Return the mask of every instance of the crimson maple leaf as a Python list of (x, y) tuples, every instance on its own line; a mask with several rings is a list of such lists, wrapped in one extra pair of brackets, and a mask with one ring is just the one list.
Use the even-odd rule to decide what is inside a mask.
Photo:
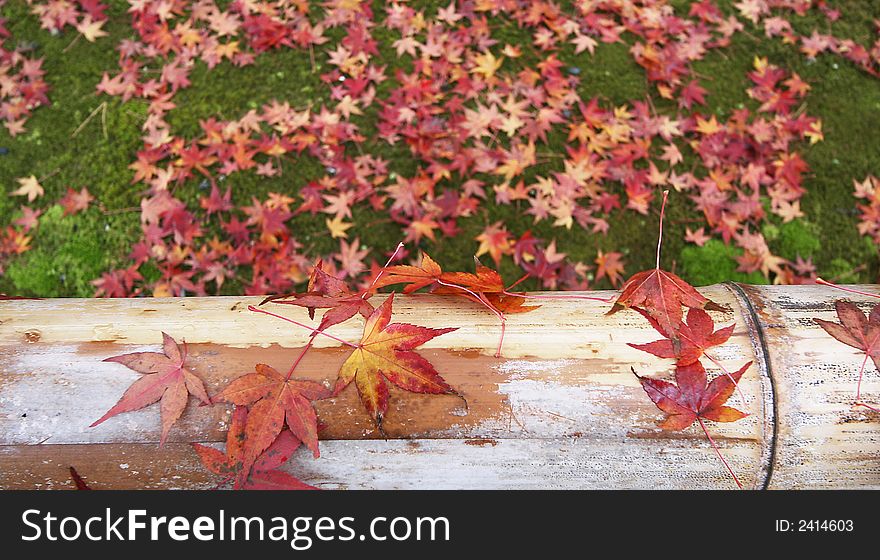
[(668, 191), (664, 191), (660, 220), (660, 232), (658, 240), (655, 268), (637, 273), (628, 279), (624, 284), (608, 315), (625, 308), (640, 307), (649, 313), (657, 322), (665, 335), (676, 338), (681, 324), (682, 316), (682, 306), (686, 307), (722, 311), (726, 310), (702, 295), (689, 284), (675, 274), (662, 270), (659, 264), (663, 222)]
[(736, 384), (752, 362), (747, 363), (731, 375), (733, 379), (721, 374), (708, 383), (706, 370), (698, 360), (689, 364), (675, 367), (675, 384), (652, 378), (637, 376), (644, 390), (660, 409), (669, 415), (660, 425), (663, 429), (675, 431), (685, 429), (697, 421), (704, 419), (720, 422), (731, 422), (744, 418), (747, 414), (724, 404), (734, 392)]
[(245, 430), (246, 441), (242, 450), (242, 468), (239, 474), (241, 484), (256, 460), (272, 443), (282, 431), (285, 423), (297, 438), (306, 444), (317, 459), (319, 455), (317, 416), (311, 401), (330, 397), (330, 391), (322, 385), (313, 381), (292, 379), (293, 368), (286, 376), (265, 364), (256, 364), (254, 373), (248, 373), (232, 381), (215, 397), (214, 401), (231, 403), (241, 406), (251, 406)]
[(367, 300), (373, 291), (353, 292), (344, 281), (324, 271), (322, 261), (318, 261), (315, 266), (311, 275), (307, 291), (303, 293), (297, 293), (267, 297), (260, 305), (269, 302), (305, 307), (308, 309), (310, 318), (314, 318), (315, 308), (327, 308), (317, 330), (323, 330), (347, 320), (359, 313), (366, 318), (373, 312), (373, 307)]
[(727, 375), (719, 375), (708, 383), (706, 371), (699, 360), (686, 365), (680, 365), (675, 368), (675, 384), (662, 380), (640, 376), (633, 370), (644, 390), (657, 407), (668, 415), (660, 424), (661, 429), (673, 431), (683, 430), (698, 422), (716, 453), (734, 479), (738, 486), (743, 487), (732, 469), (722, 455), (703, 421), (704, 419), (719, 422), (732, 422), (745, 418), (747, 414), (724, 404), (733, 393), (742, 375), (752, 365), (751, 360), (734, 373)]
[(149, 352), (138, 352), (107, 358), (102, 361), (119, 363), (143, 375), (129, 387), (119, 401), (100, 418), (89, 427), (95, 427), (110, 418), (121, 413), (137, 410), (159, 401), (160, 405), (162, 432), (160, 440), (160, 446), (164, 444), (170, 429), (184, 411), (190, 393), (205, 404), (211, 403), (201, 379), (183, 367), (186, 357), (186, 346), (182, 352), (176, 341), (169, 335), (163, 332), (163, 353)]
[(860, 369), (856, 395), (856, 404), (878, 411), (878, 409), (861, 402), (861, 385), (866, 364), (869, 357), (874, 363), (876, 368), (880, 371), (880, 304), (875, 305), (867, 317), (854, 303), (839, 299), (835, 304), (835, 308), (840, 324), (816, 318), (813, 320), (831, 336), (841, 342), (864, 352), (865, 356)]
[(409, 392), (437, 394), (457, 394), (436, 371), (430, 362), (414, 351), (415, 348), (438, 336), (456, 330), (456, 328), (435, 329), (402, 323), (390, 323), (394, 294), (391, 294), (385, 302), (375, 310), (366, 321), (361, 341), (340, 368), (334, 391), (336, 395), (354, 381), (363, 404), (381, 432), (383, 419), (388, 407), (388, 381)]
[(299, 480), (287, 473), (276, 469), (288, 460), (301, 444), (300, 440), (289, 430), (283, 430), (272, 443), (254, 462), (251, 471), (242, 475), (244, 468), (243, 454), (246, 455), (247, 439), (246, 427), (248, 416), (247, 408), (243, 406), (236, 406), (233, 412), (228, 433), (225, 453), (212, 447), (196, 443), (191, 444), (198, 455), (204, 467), (215, 474), (225, 477), (221, 484), (232, 479), (236, 480), (233, 487), (237, 489), (264, 490), (313, 490), (318, 489)]
[(652, 354), (658, 357), (676, 359), (677, 365), (683, 366), (688, 365), (698, 360), (704, 353), (706, 349), (723, 344), (729, 339), (734, 329), (735, 323), (716, 331), (714, 322), (709, 314), (701, 309), (689, 309), (687, 316), (687, 321), (681, 324), (676, 333), (676, 337), (670, 337), (662, 328), (658, 321), (649, 314), (640, 308), (633, 308), (646, 318), (658, 332), (666, 338), (645, 344), (639, 344), (627, 343), (632, 347)]

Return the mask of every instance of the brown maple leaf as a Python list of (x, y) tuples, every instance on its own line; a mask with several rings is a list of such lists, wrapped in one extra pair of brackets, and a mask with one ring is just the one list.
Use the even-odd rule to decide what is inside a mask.
[(129, 387), (117, 403), (89, 427), (95, 427), (110, 418), (121, 413), (140, 409), (160, 400), (162, 432), (159, 445), (164, 444), (170, 429), (184, 411), (190, 393), (205, 404), (211, 403), (201, 379), (183, 367), (186, 357), (186, 347), (182, 353), (176, 341), (163, 331), (163, 353), (149, 352), (139, 352), (106, 358), (103, 362), (116, 362), (144, 375)]
[(267, 449), (254, 461), (251, 469), (242, 476), (245, 463), (244, 457), (247, 453), (247, 437), (246, 428), (248, 417), (247, 407), (237, 405), (233, 412), (228, 433), (225, 453), (212, 447), (196, 443), (191, 444), (206, 469), (225, 478), (217, 486), (235, 478), (234, 489), (269, 490), (315, 490), (317, 489), (276, 468), (286, 462), (299, 447), (301, 442), (290, 430), (283, 430)]

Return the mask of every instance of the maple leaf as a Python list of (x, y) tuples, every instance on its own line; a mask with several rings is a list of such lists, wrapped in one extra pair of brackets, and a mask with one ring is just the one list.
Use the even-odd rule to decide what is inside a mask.
[(423, 287), (430, 287), (430, 293), (456, 295), (483, 305), (498, 317), (501, 323), (501, 333), (495, 356), (500, 358), (506, 327), (506, 314), (524, 313), (534, 310), (541, 306), (524, 304), (530, 299), (579, 299), (596, 300), (608, 303), (606, 299), (576, 294), (552, 294), (532, 295), (510, 291), (528, 276), (523, 278), (506, 288), (500, 275), (497, 271), (485, 266), (475, 257), (475, 273), (463, 272), (443, 272), (439, 264), (424, 252), (419, 266), (399, 265), (388, 267), (385, 274), (376, 283), (376, 288), (399, 283), (405, 284), (404, 293), (411, 293)]
[(471, 70), (472, 73), (483, 75), (487, 80), (493, 77), (495, 73), (502, 66), (503, 58), (497, 60), (491, 51), (485, 51), (487, 52), (474, 57), (474, 65)]
[(659, 265), (663, 220), (668, 191), (664, 191), (660, 220), (660, 230), (657, 247), (655, 268), (637, 273), (628, 279), (624, 284), (608, 315), (612, 314), (622, 309), (634, 307), (642, 307), (655, 319), (665, 334), (675, 337), (681, 323), (683, 306), (687, 307), (721, 311), (726, 310), (702, 295), (689, 284), (675, 274), (662, 270)]
[(876, 367), (880, 372), (880, 304), (875, 305), (867, 317), (854, 303), (839, 299), (835, 304), (835, 308), (840, 324), (814, 317), (815, 322), (834, 338), (842, 343), (857, 349), (865, 353), (865, 357), (860, 368), (856, 396), (856, 404), (876, 411), (879, 409), (867, 405), (861, 402), (861, 385), (868, 358), (872, 360)]
[(495, 355), (500, 358), (506, 329), (506, 313), (523, 313), (531, 311), (540, 306), (525, 306), (526, 298), (548, 298), (552, 296), (527, 296), (523, 293), (510, 292), (504, 285), (502, 278), (498, 272), (484, 265), (474, 256), (476, 268), (475, 273), (459, 272), (450, 272), (442, 273), (435, 286), (431, 289), (432, 293), (457, 295), (483, 305), (498, 317), (501, 323), (501, 333)]
[(186, 347), (182, 353), (176, 341), (169, 335), (163, 332), (163, 353), (151, 352), (138, 352), (107, 358), (102, 361), (119, 363), (143, 375), (129, 387), (117, 403), (89, 427), (94, 427), (121, 413), (137, 410), (159, 401), (160, 405), (162, 432), (159, 446), (163, 445), (171, 428), (184, 411), (190, 393), (205, 404), (211, 403), (201, 379), (183, 367), (186, 360)]
[(373, 307), (366, 299), (371, 295), (371, 291), (356, 292), (350, 289), (345, 281), (325, 271), (323, 262), (319, 261), (313, 269), (307, 291), (303, 293), (296, 293), (266, 298), (261, 304), (269, 302), (306, 307), (309, 311), (310, 318), (314, 318), (314, 313), (316, 308), (329, 309), (323, 315), (317, 330), (325, 330), (331, 326), (344, 322), (359, 313), (366, 318), (373, 312)]
[(737, 485), (742, 489), (742, 485), (716, 445), (703, 420), (709, 420), (719, 422), (732, 422), (745, 418), (747, 414), (724, 404), (733, 393), (742, 375), (751, 365), (751, 360), (731, 375), (720, 375), (708, 382), (706, 371), (698, 360), (689, 364), (675, 367), (675, 384), (662, 380), (640, 376), (633, 370), (646, 393), (659, 409), (668, 415), (659, 425), (663, 430), (678, 431), (686, 429), (696, 421), (701, 427), (719, 458), (730, 473)]
[(204, 467), (213, 473), (224, 477), (220, 485), (235, 478), (234, 488), (254, 490), (315, 490), (317, 489), (276, 468), (286, 462), (299, 447), (301, 442), (290, 430), (283, 430), (265, 451), (254, 461), (251, 469), (242, 476), (245, 464), (243, 454), (246, 453), (247, 439), (246, 427), (249, 414), (245, 406), (236, 406), (233, 411), (228, 432), (225, 453), (213, 447), (196, 443), (191, 444), (198, 455)]
[(419, 289), (435, 284), (440, 278), (442, 274), (442, 270), (439, 264), (431, 258), (428, 254), (423, 252), (421, 256), (421, 260), (419, 266), (405, 265), (396, 265), (387, 268), (384, 275), (376, 282), (375, 287), (379, 288), (401, 283), (406, 284), (402, 293), (409, 294)]
[(382, 430), (382, 421), (388, 407), (388, 382), (410, 392), (436, 394), (458, 394), (439, 375), (429, 361), (412, 350), (436, 337), (458, 329), (454, 328), (435, 329), (403, 323), (390, 323), (394, 294), (391, 294), (381, 306), (377, 307), (366, 321), (361, 341), (340, 368), (333, 394), (338, 394), (354, 381), (362, 403), (380, 431)]
[(318, 457), (317, 415), (310, 401), (326, 398), (331, 394), (323, 385), (312, 381), (295, 379), (291, 377), (294, 368), (285, 376), (266, 364), (256, 364), (255, 372), (246, 374), (230, 382), (213, 400), (220, 402), (228, 402), (241, 406), (250, 405), (250, 413), (246, 431), (248, 443), (245, 455), (245, 465), (249, 466), (271, 443), (281, 431), (285, 422), (291, 431)]
[(348, 238), (347, 230), (351, 228), (354, 224), (344, 221), (341, 216), (337, 216), (332, 219), (326, 219), (325, 223), (330, 233), (332, 238)]
[(31, 202), (44, 194), (44, 190), (34, 175), (30, 175), (29, 177), (23, 178), (18, 178), (17, 181), (21, 187), (9, 193), (14, 196), (27, 196), (28, 201)]
[(59, 203), (64, 209), (63, 215), (73, 215), (78, 213), (87, 209), (89, 205), (95, 198), (89, 193), (88, 188), (84, 187), (78, 192), (71, 188), (68, 188), (67, 192)]
[(39, 218), (42, 213), (42, 210), (34, 210), (26, 206), (22, 206), (20, 209), (22, 213), (22, 216), (14, 221), (14, 224), (22, 227), (25, 233), (29, 231), (37, 226), (39, 222)]
[(706, 120), (699, 116), (696, 117), (696, 131), (697, 131), (704, 135), (711, 135), (719, 132), (721, 128), (714, 114), (710, 119)]
[(97, 38), (109, 35), (102, 28), (105, 21), (93, 21), (90, 16), (87, 15), (80, 23), (76, 25), (76, 29), (90, 42), (95, 42)]
[(486, 227), (481, 234), (476, 237), (476, 240), (480, 242), (476, 255), (478, 257), (488, 252), (497, 266), (500, 262), (502, 255), (511, 253), (513, 245), (510, 234), (500, 221)]
[(624, 270), (624, 265), (622, 261), (622, 254), (618, 252), (603, 253), (600, 249), (594, 263), (597, 265), (595, 280), (597, 282), (606, 276), (612, 285), (617, 286), (621, 280), (621, 274)]
[(723, 344), (729, 339), (733, 332), (735, 324), (715, 330), (714, 322), (707, 312), (698, 308), (689, 309), (686, 322), (682, 322), (675, 334), (674, 338), (669, 336), (652, 316), (640, 308), (633, 308), (644, 315), (656, 330), (666, 338), (646, 344), (627, 343), (632, 347), (652, 354), (658, 357), (675, 359), (678, 366), (685, 366), (694, 362), (704, 355), (706, 349)]

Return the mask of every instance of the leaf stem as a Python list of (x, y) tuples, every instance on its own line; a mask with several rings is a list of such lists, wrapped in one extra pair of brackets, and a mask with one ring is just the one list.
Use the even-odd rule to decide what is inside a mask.
[(495, 357), (497, 358), (501, 356), (501, 350), (505, 334), (506, 326), (506, 318), (504, 313), (488, 302), (483, 294), (475, 292), (463, 286), (446, 282), (438, 278), (434, 281), (440, 285), (461, 290), (468, 293), (498, 317), (501, 323), (501, 336), (496, 351)]
[(551, 294), (533, 295), (522, 293), (510, 292), (506, 290), (501, 293), (510, 296), (521, 297), (527, 299), (577, 299), (597, 301), (605, 303), (611, 303), (614, 298), (604, 298), (574, 294)]
[(322, 330), (313, 328), (309, 326), (291, 319), (265, 310), (259, 309), (250, 304), (247, 310), (254, 312), (266, 314), (296, 325), (306, 329), (312, 332), (313, 337), (318, 334), (320, 334), (341, 343), (354, 348), (359, 348), (359, 346), (330, 334)]
[(308, 342), (294, 362), (290, 368), (286, 376), (286, 381), (289, 380), (301, 361), (312, 346), (315, 338), (317, 335), (317, 330), (308, 341)]
[(845, 287), (828, 282), (821, 278), (816, 278), (816, 284), (822, 285), (834, 288), (840, 290), (860, 295), (876, 298), (880, 298), (880, 295), (870, 293), (850, 288)]
[(398, 253), (404, 248), (404, 244), (401, 240), (398, 244), (395, 250), (384, 265), (373, 279), (366, 290), (361, 294), (361, 299), (366, 299), (367, 295), (372, 289), (384, 273), (393, 260), (397, 257)]
[(740, 490), (743, 486), (727, 461), (723, 456), (720, 451), (714, 440), (711, 436), (701, 417), (697, 416), (697, 420), (699, 423), (715, 452), (733, 478)]
[(859, 377), (857, 385), (857, 392), (855, 402), (855, 406), (861, 406), (869, 409), (876, 412), (880, 412), (880, 409), (874, 407), (862, 402), (861, 397), (861, 386), (866, 365), (869, 358), (867, 353), (859, 371)]
[(860, 394), (862, 381), (867, 361), (869, 359), (869, 355), (866, 353), (865, 357), (859, 371), (859, 376), (857, 386), (856, 402), (858, 405), (861, 401)]
[(656, 269), (660, 271), (660, 257), (663, 233), (663, 225), (665, 213), (665, 209), (668, 197), (669, 191), (664, 189), (663, 196), (660, 214), (659, 231), (657, 247), (656, 254)]

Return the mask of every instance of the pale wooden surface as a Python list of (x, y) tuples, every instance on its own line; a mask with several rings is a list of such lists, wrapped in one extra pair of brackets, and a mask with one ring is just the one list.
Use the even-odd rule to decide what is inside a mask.
[[(880, 299), (861, 296), (822, 286), (788, 286), (784, 287), (744, 287), (756, 311), (765, 334), (774, 381), (778, 414), (776, 448), (770, 488), (880, 488), (880, 414), (863, 407), (853, 407), (859, 370), (865, 354), (835, 340), (815, 324), (814, 318), (838, 322), (833, 303), (840, 298), (852, 301), (868, 312)], [(862, 385), (862, 400), (876, 407), (880, 406), (880, 376), (869, 359)], [(877, 286), (856, 286), (863, 291), (879, 294)]]
[[(320, 460), (298, 453), (288, 468), (308, 482), (326, 488), (733, 488), (733, 484), (697, 426), (672, 435), (655, 428), (662, 415), (641, 389), (629, 367), (644, 375), (669, 375), (672, 363), (630, 348), (625, 342), (648, 342), (659, 337), (641, 316), (629, 311), (606, 317), (607, 303), (579, 300), (547, 300), (533, 313), (509, 316), (503, 359), (492, 358), (499, 334), (497, 319), (481, 307), (456, 299), (420, 295), (396, 298), (393, 320), (437, 327), (457, 326), (459, 330), (432, 340), (422, 350), (448, 382), (468, 399), (467, 411), (455, 396), (415, 395), (395, 390), (385, 424), (390, 440), (378, 439), (351, 386), (340, 397), (317, 404), (323, 423)], [(158, 407), (121, 415), (93, 429), (87, 426), (110, 407), (137, 375), (118, 364), (100, 362), (105, 357), (138, 350), (159, 350), (162, 330), (189, 344), (191, 369), (203, 376), (211, 394), (261, 361), (280, 369), (288, 367), (309, 335), (307, 330), (245, 309), (262, 298), (125, 299), (0, 301), (0, 488), (68, 488), (67, 466), (73, 465), (95, 488), (208, 488), (217, 480), (201, 468), (187, 442), (223, 442), (229, 410), (227, 406), (199, 407), (192, 402), (160, 450)], [(750, 359), (756, 361), (740, 382), (747, 402), (734, 395), (730, 403), (752, 415), (734, 424), (709, 424), (722, 449), (746, 487), (828, 487), (880, 487), (878, 421), (863, 411), (850, 412), (846, 396), (854, 393), (858, 356), (791, 309), (800, 302), (825, 319), (833, 299), (844, 295), (819, 288), (751, 287), (745, 299), (728, 285), (700, 289), (710, 298), (730, 308), (730, 313), (712, 313), (718, 325), (737, 324), (732, 340), (712, 352), (731, 372)], [(787, 346), (771, 350), (787, 353), (785, 360), (813, 361), (813, 375), (826, 378), (812, 386), (791, 384), (786, 372), (775, 392), (781, 416), (773, 419), (774, 392), (746, 300), (753, 301), (764, 329), (770, 336), (805, 337), (811, 356), (793, 354)], [(322, 337), (299, 369), (300, 376), (332, 382), (348, 348)], [(362, 321), (358, 318), (329, 331), (352, 342), (360, 338)], [(271, 310), (312, 325), (303, 309), (273, 304)], [(869, 371), (863, 390), (866, 400), (880, 393), (878, 376)], [(775, 377), (784, 364), (771, 351), (770, 362)], [(774, 449), (773, 474), (767, 478)]]

